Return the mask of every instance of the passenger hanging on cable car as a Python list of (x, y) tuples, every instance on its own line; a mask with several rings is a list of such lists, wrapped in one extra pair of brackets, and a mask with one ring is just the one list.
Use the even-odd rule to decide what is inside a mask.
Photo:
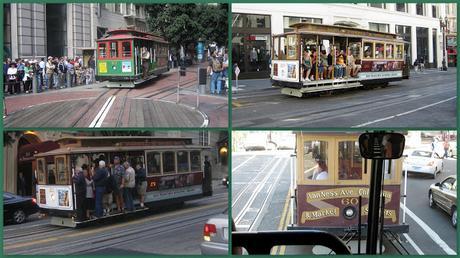
[(353, 77), (357, 77), (357, 75), (361, 70), (361, 65), (356, 64), (356, 61), (352, 53), (351, 49), (348, 49), (347, 64), (347, 75)]
[(303, 72), (303, 76), (304, 80), (309, 81), (311, 80), (309, 78), (312, 66), (311, 59), (311, 54), (309, 50), (304, 50), (303, 58), (304, 58)]
[(148, 47), (144, 47), (143, 46), (141, 55), (142, 61), (142, 65), (143, 79), (147, 79), (146, 78), (148, 75), (149, 67), (150, 57), (150, 53), (147, 48)]

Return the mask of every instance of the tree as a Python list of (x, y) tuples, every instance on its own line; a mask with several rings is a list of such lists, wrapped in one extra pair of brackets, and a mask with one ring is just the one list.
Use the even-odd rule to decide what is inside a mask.
[(178, 49), (182, 46), (185, 48), (190, 44), (195, 44), (200, 39), (204, 40), (206, 45), (214, 41), (221, 46), (226, 46), (228, 41), (228, 4), (192, 4), (161, 4), (147, 5), (146, 9), (149, 15), (148, 22), (151, 31), (165, 37), (172, 45)]

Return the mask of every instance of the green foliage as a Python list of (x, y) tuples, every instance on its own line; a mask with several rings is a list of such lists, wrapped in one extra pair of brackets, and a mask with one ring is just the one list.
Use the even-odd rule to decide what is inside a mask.
[(200, 38), (207, 44), (215, 41), (220, 46), (227, 45), (228, 39), (228, 21), (227, 4), (193, 4), (161, 4), (147, 5), (146, 8), (149, 15), (149, 24), (150, 30), (163, 36), (175, 47), (180, 48), (181, 45), (185, 47), (189, 44), (195, 44)]

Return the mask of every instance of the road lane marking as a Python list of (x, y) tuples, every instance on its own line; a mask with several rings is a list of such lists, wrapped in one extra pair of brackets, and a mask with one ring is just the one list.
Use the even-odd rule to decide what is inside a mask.
[(261, 182), (257, 184), (257, 186), (252, 193), (248, 200), (245, 204), (242, 209), (237, 215), (235, 218), (235, 223), (237, 226), (247, 212), (251, 205), (255, 200), (260, 191), (264, 188), (264, 186), (273, 173), (280, 163), (281, 163), (282, 159), (278, 159), (278, 161), (272, 166), (270, 170), (265, 176)]
[(110, 109), (114, 102), (116, 98), (116, 96), (113, 96), (112, 100), (110, 101), (108, 105), (104, 111), (102, 115), (96, 124), (95, 127), (101, 127), (102, 123), (104, 120)]
[[(272, 159), (268, 162), (261, 168), (250, 182), (247, 182), (245, 186), (234, 199), (232, 197), (232, 208), (234, 207), (239, 200), (243, 195), (250, 185), (254, 183), (259, 183), (261, 182), (256, 182), (255, 180), (259, 174), (259, 173), (263, 171), (271, 164), (276, 161), (276, 159)], [(234, 178), (232, 181), (233, 184), (234, 180)]]
[[(93, 120), (90, 124), (89, 127), (91, 128), (96, 126), (107, 108), (111, 102), (113, 105), (113, 101), (112, 100), (116, 97), (113, 95), (109, 97), (99, 111)], [(105, 119), (105, 116), (104, 117)]]
[(371, 124), (372, 124), (384, 121), (398, 117), (402, 116), (419, 111), (436, 105), (441, 104), (448, 101), (452, 100), (456, 98), (456, 96), (443, 100), (438, 102), (427, 105), (411, 110), (405, 112), (390, 116), (379, 119), (361, 124), (353, 126), (351, 127), (353, 128), (357, 128), (367, 126)]
[(94, 234), (124, 227), (138, 224), (145, 223), (173, 216), (183, 215), (184, 214), (196, 212), (202, 210), (216, 207), (221, 206), (226, 207), (226, 205), (221, 203), (217, 203), (199, 207), (193, 208), (185, 210), (182, 210), (157, 216), (153, 216), (148, 218), (145, 218), (140, 220), (130, 221), (125, 223), (112, 225), (107, 227), (97, 228), (92, 230), (77, 232), (70, 234), (57, 237), (53, 237), (34, 241), (30, 241), (22, 243), (11, 245), (4, 245), (4, 251), (6, 250), (31, 246), (38, 244), (46, 243), (66, 239), (71, 239), (69, 238)]
[(256, 155), (254, 155), (252, 156), (246, 160), (236, 167), (232, 169), (232, 172), (236, 171), (236, 170), (245, 164), (252, 159), (256, 157)]
[(404, 236), (407, 240), (413, 247), (417, 252), (420, 255), (424, 255), (423, 251), (418, 247), (418, 246), (407, 233), (402, 234), (404, 235)]
[(457, 253), (447, 245), (447, 243), (443, 241), (439, 235), (427, 225), (424, 221), (414, 214), (411, 210), (406, 207), (404, 207), (403, 203), (400, 203), (401, 207), (406, 210), (407, 213), (416, 223), (420, 225), (420, 226), (434, 242), (440, 246), (448, 255), (456, 255)]
[[(284, 229), (284, 225), (285, 217), (286, 216), (289, 205), (290, 197), (290, 189), (288, 189), (287, 195), (285, 199), (285, 203), (284, 204), (282, 214), (279, 223), (278, 227), (278, 231), (280, 231)], [(275, 246), (271, 251), (271, 255), (277, 255), (278, 253), (279, 246)]]

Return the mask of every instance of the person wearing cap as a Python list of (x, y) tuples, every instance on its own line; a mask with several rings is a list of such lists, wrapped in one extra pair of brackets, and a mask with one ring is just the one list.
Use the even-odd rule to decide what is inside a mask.
[(106, 167), (105, 161), (101, 160), (98, 162), (99, 166), (96, 170), (93, 180), (95, 185), (95, 215), (98, 219), (99, 218), (103, 216), (103, 197), (105, 193), (106, 181), (108, 173)]
[(114, 193), (117, 206), (118, 212), (122, 212), (124, 210), (123, 189), (125, 182), (124, 178), (125, 176), (125, 169), (120, 163), (120, 158), (116, 155), (114, 158), (114, 164), (112, 170), (112, 174), (114, 178), (116, 187), (114, 187), (113, 191)]
[(323, 158), (319, 156), (314, 160), (317, 162), (317, 165), (313, 174), (312, 179), (313, 180), (326, 180), (328, 179), (328, 175), (327, 166)]
[(55, 66), (53, 62), (53, 59), (50, 55), (46, 64), (46, 74), (47, 88), (52, 90), (54, 81), (53, 75), (54, 75)]

